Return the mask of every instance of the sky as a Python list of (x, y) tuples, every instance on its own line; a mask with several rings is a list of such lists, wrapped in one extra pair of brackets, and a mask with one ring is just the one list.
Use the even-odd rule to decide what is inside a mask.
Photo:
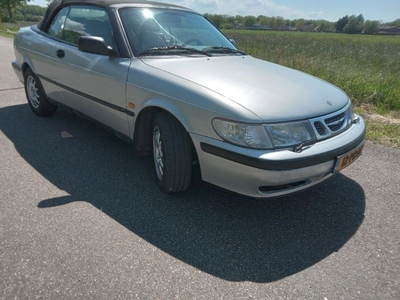
[[(208, 13), (212, 14), (241, 15), (243, 16), (250, 15), (256, 16), (263, 15), (271, 17), (281, 16), (285, 19), (322, 19), (330, 21), (336, 21), (346, 15), (356, 15), (363, 14), (365, 20), (376, 20), (384, 22), (390, 22), (400, 18), (400, 0), (328, 0), (247, 0), (171, 0), (167, 1), (159, 0), (159, 2), (164, 2), (171, 3), (187, 7), (203, 14)], [(32, 0), (30, 4), (46, 6), (46, 0)]]

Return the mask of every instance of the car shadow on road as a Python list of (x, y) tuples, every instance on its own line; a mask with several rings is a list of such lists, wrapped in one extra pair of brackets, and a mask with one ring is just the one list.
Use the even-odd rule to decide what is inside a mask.
[(341, 174), (314, 188), (291, 196), (269, 200), (253, 200), (221, 191), (199, 180), (195, 180), (187, 192), (170, 196), (162, 194), (156, 186), (151, 158), (134, 158), (131, 146), (93, 124), (79, 118), (63, 109), (51, 117), (43, 118), (33, 116), (27, 104), (0, 108), (0, 130), (10, 139), (21, 156), (43, 176), (58, 188), (66, 191), (70, 196), (43, 200), (38, 203), (38, 209), (61, 206), (77, 201), (86, 201), (109, 216), (134, 233), (170, 255), (202, 271), (225, 280), (234, 281), (272, 282), (299, 272), (319, 262), (344, 246), (357, 231), (364, 219), (365, 203), (364, 191), (356, 182)]

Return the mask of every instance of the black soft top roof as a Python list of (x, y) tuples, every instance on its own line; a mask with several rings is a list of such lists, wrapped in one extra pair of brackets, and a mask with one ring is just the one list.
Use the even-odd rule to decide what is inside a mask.
[(70, 0), (56, 0), (51, 2), (47, 9), (46, 13), (44, 17), (37, 26), (40, 30), (45, 31), (49, 28), (54, 17), (63, 7), (73, 4), (80, 5), (95, 5), (101, 7), (106, 7), (113, 4), (140, 4), (160, 6), (168, 7), (183, 8), (183, 7), (175, 5), (152, 1), (138, 0), (88, 0), (84, 1)]

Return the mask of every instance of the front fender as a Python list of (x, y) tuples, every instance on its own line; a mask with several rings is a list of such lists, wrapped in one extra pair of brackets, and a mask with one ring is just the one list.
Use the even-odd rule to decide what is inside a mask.
[(212, 119), (216, 117), (233, 119), (238, 121), (257, 122), (262, 122), (255, 114), (237, 103), (211, 90), (196, 83), (156, 68), (147, 65), (138, 60), (134, 60), (131, 65), (127, 85), (127, 97), (128, 107), (134, 107), (133, 111), (137, 116), (145, 109), (151, 107), (156, 107), (167, 111), (176, 117), (182, 124), (189, 133), (194, 133), (210, 137), (219, 139), (212, 127)]
[(181, 123), (188, 132), (193, 132), (196, 126), (193, 124), (196, 118), (189, 118), (192, 109), (191, 105), (183, 102), (170, 99), (166, 99), (155, 97), (144, 102), (140, 110), (142, 111), (148, 108), (155, 108), (164, 110), (168, 112), (181, 122)]

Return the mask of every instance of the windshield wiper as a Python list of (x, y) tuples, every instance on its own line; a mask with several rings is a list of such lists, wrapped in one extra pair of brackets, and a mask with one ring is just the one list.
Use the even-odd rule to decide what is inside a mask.
[(163, 54), (167, 52), (178, 50), (179, 51), (185, 51), (193, 53), (202, 54), (202, 55), (211, 56), (209, 53), (204, 51), (193, 48), (188, 48), (176, 45), (175, 46), (159, 47), (157, 47), (145, 50), (139, 53), (138, 56), (152, 55)]
[(235, 49), (234, 49), (227, 47), (216, 46), (212, 47), (205, 48), (201, 51), (203, 51), (218, 53), (232, 53), (237, 54), (246, 55), (246, 53), (242, 51)]

